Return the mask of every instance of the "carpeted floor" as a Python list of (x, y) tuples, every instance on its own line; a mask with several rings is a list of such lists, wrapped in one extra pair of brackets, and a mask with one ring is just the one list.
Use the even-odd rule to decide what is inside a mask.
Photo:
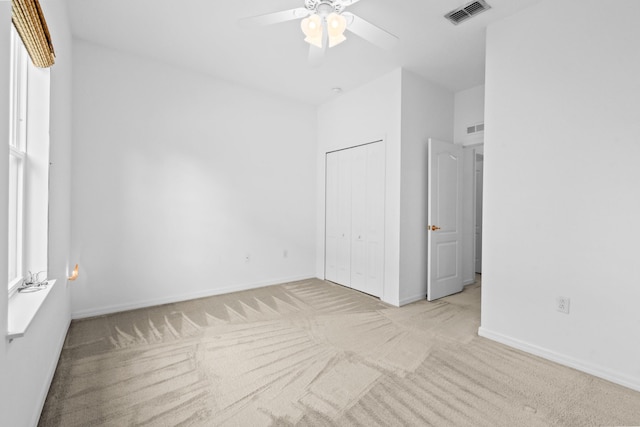
[(424, 300), (398, 309), (384, 304), (374, 298), (321, 280), (310, 280), (72, 322), (40, 422), (39, 426), (286, 426), (290, 425), (313, 426), (337, 425), (360, 426), (556, 426), (640, 425), (640, 393), (636, 392), (478, 337), (480, 306), (480, 283), (468, 286), (463, 293), (430, 303)]

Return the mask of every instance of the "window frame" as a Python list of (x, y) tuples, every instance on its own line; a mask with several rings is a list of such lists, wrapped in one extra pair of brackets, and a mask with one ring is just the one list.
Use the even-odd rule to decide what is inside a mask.
[(22, 282), (25, 274), (25, 220), (26, 180), (28, 163), (27, 148), (27, 122), (28, 80), (29, 56), (16, 30), (12, 25), (11, 35), (10, 114), (9, 157), (10, 188), (9, 213), (9, 237), (8, 292), (10, 296), (14, 293)]

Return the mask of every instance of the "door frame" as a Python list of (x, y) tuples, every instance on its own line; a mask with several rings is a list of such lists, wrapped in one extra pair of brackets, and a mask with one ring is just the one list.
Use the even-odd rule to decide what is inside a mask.
[[(475, 283), (475, 271), (476, 249), (477, 244), (475, 231), (477, 224), (477, 183), (475, 170), (476, 168), (477, 155), (480, 154), (484, 156), (484, 141), (482, 142), (467, 145), (463, 145), (463, 149), (470, 149), (473, 155), (472, 169), (471, 174), (472, 180), (471, 178), (472, 210), (472, 215), (473, 221), (472, 230), (473, 242), (472, 246), (473, 250), (473, 258), (469, 261), (473, 264), (474, 276), (473, 280), (464, 282), (463, 285), (466, 286)], [(484, 197), (484, 184), (483, 186), (483, 199)], [(483, 169), (484, 171), (484, 164)]]

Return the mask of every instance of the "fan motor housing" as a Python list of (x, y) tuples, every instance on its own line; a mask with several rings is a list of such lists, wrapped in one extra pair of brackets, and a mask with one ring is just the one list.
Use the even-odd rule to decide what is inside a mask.
[(344, 6), (340, 0), (305, 0), (305, 7), (321, 16), (328, 16), (329, 14), (334, 12), (340, 14), (344, 10)]

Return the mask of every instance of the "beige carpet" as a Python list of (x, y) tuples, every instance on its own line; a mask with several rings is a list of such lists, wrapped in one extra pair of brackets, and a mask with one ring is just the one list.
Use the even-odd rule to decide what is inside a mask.
[(390, 307), (371, 297), (319, 280), (309, 280), (73, 322), (40, 421), (41, 426), (308, 426), (340, 425), (369, 426), (550, 426), (640, 425), (640, 394), (627, 389), (478, 337), (480, 284), (468, 286), (463, 293), (434, 302), (421, 301), (399, 309)]

